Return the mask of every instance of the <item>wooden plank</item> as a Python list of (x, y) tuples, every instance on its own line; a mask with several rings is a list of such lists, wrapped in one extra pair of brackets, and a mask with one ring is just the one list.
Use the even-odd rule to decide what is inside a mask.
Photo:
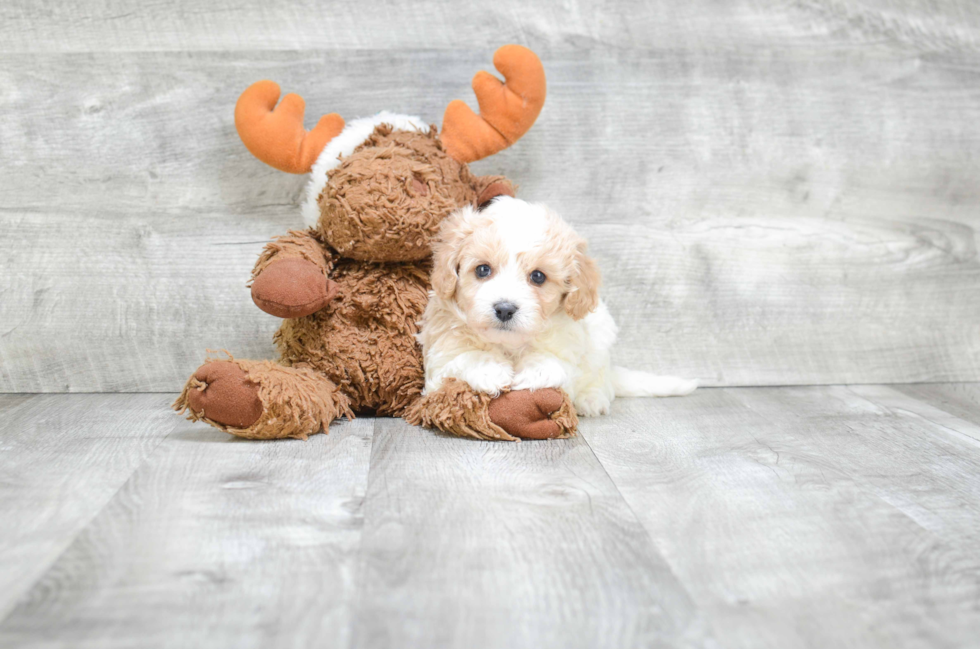
[(366, 503), (353, 640), (354, 647), (574, 647), (703, 646), (711, 642), (704, 621), (581, 438), (541, 443), (503, 444), (450, 438), (412, 427), (399, 420), (378, 419)]
[(975, 575), (980, 566), (975, 551), (980, 515), (976, 493), (980, 486), (980, 449), (934, 432), (932, 423), (870, 403), (845, 387), (703, 390), (688, 398), (656, 401), (618, 400), (611, 418), (585, 421), (581, 431), (610, 476), (727, 647), (863, 646), (870, 647), (955, 647), (972, 643), (980, 630), (980, 622), (972, 612), (980, 592)]
[(132, 473), (174, 427), (178, 420), (165, 408), (167, 397), (163, 395), (0, 395), (0, 562), (0, 620), (4, 617), (126, 481)]
[[(913, 419), (919, 419), (928, 422), (930, 431), (934, 434), (944, 435), (953, 439), (958, 444), (968, 444), (980, 449), (980, 427), (976, 420), (980, 419), (980, 407), (974, 406), (969, 410), (945, 407), (946, 403), (932, 404), (939, 399), (929, 394), (931, 390), (922, 395), (906, 388), (919, 386), (901, 386), (860, 385), (849, 387), (852, 392), (892, 412)], [(954, 397), (974, 397), (976, 394), (960, 393)], [(976, 385), (974, 384), (942, 384), (946, 385)], [(960, 414), (968, 415), (961, 418)]]
[[(929, 232), (930, 219), (975, 225), (978, 194), (970, 181), (980, 165), (972, 156), (980, 136), (973, 127), (980, 112), (970, 55), (936, 54), (909, 63), (910, 52), (813, 44), (774, 57), (764, 51), (731, 55), (690, 52), (656, 53), (605, 48), (548, 55), (549, 100), (536, 125), (516, 146), (475, 165), (480, 171), (508, 173), (536, 200), (544, 200), (587, 222), (670, 226), (677, 222), (782, 217), (783, 224), (828, 218), (838, 245), (847, 243), (848, 221), (862, 218), (918, 221), (923, 236), (954, 257), (969, 252)], [(257, 78), (271, 78), (307, 99), (309, 125), (323, 112), (335, 111), (350, 119), (385, 109), (413, 113), (438, 124), (450, 98), (473, 100), (468, 81), (476, 70), (489, 66), (489, 51), (467, 49), (443, 52), (427, 50), (335, 52), (158, 53), (0, 56), (0, 78), (9, 91), (0, 96), (6, 175), (0, 204), (4, 209), (82, 212), (212, 210), (291, 215), (304, 179), (270, 169), (249, 156), (235, 134), (232, 112), (239, 93)]]
[(795, 414), (783, 417), (795, 423), (794, 432), (819, 454), (833, 459), (836, 465), (880, 498), (900, 509), (918, 524), (934, 533), (955, 551), (965, 551), (972, 562), (977, 560), (974, 549), (980, 537), (980, 427), (907, 396), (888, 386), (831, 387), (815, 394), (807, 390), (775, 390), (762, 406), (750, 405), (763, 416), (781, 411)]
[(267, 3), (255, 0), (194, 3), (187, 0), (158, 5), (126, 0), (107, 6), (96, 2), (62, 3), (52, 0), (10, 0), (0, 8), (0, 51), (52, 52), (155, 50), (205, 50), (347, 48), (492, 47), (503, 42), (526, 41), (538, 47), (581, 47), (596, 44), (639, 48), (794, 46), (813, 38), (844, 39), (861, 43), (897, 42), (929, 45), (935, 49), (975, 47), (980, 40), (980, 19), (976, 5), (968, 0), (948, 1), (938, 4), (917, 0), (875, 0), (785, 3), (736, 0), (720, 5), (709, 0), (691, 0), (685, 3), (621, 1), (607, 2), (573, 0), (561, 3), (522, 3), (515, 0), (465, 4), (423, 0), (411, 4), (320, 2)]
[[(604, 46), (546, 54), (550, 98), (537, 126), (514, 148), (474, 166), (481, 172), (503, 172), (520, 182), (522, 196), (554, 205), (587, 235), (605, 273), (605, 295), (622, 329), (619, 359), (642, 368), (701, 377), (708, 385), (733, 385), (980, 380), (980, 337), (962, 322), (978, 322), (980, 268), (974, 251), (980, 201), (974, 180), (980, 173), (980, 87), (974, 81), (975, 53), (925, 50), (928, 40), (918, 48), (806, 41), (775, 56), (766, 48), (727, 53), (623, 50)], [(255, 78), (270, 77), (305, 95), (311, 114), (335, 109), (349, 118), (384, 108), (414, 112), (436, 122), (450, 97), (469, 97), (468, 78), (489, 61), (489, 50), (381, 51), (0, 55), (4, 179), (0, 212), (0, 391), (175, 390), (200, 361), (204, 347), (227, 348), (237, 355), (269, 357), (275, 321), (252, 307), (243, 282), (262, 242), (300, 223), (296, 205), (303, 179), (273, 171), (250, 158), (233, 133), (232, 106), (239, 91)]]
[[(926, 403), (948, 413), (959, 420), (968, 422), (976, 426), (980, 426), (980, 384), (974, 383), (946, 383), (938, 384), (897, 385), (891, 387), (895, 390), (912, 398)], [(971, 429), (968, 434), (980, 441), (980, 437)]]
[[(980, 630), (974, 608), (980, 594), (980, 449), (975, 386), (837, 387), (707, 390), (683, 399), (618, 401), (610, 417), (584, 420), (581, 438), (545, 443), (499, 444), (449, 438), (384, 419), (341, 423), (307, 442), (247, 442), (175, 418), (159, 395), (0, 395), (2, 483), (0, 487), (0, 646), (245, 646), (470, 647), (683, 646), (790, 647), (804, 646), (968, 647)], [(929, 395), (955, 396), (963, 420)]]
[[(4, 329), (0, 344), (0, 391), (126, 391), (131, 390), (176, 391), (205, 357), (205, 350), (226, 348), (239, 357), (273, 357), (272, 336), (280, 322), (254, 307), (245, 281), (271, 227), (229, 214), (135, 215), (120, 213), (85, 219), (45, 214), (26, 214), (14, 220), (0, 220), (2, 302), (0, 316)], [(82, 227), (86, 234), (75, 237), (40, 235), (62, 228)], [(34, 245), (39, 236), (48, 236), (43, 246)]]
[(0, 644), (6, 646), (139, 647), (262, 647), (309, 646), (315, 643), (345, 647), (353, 592), (354, 560), (361, 533), (362, 507), (374, 421), (361, 419), (333, 426), (329, 435), (316, 435), (307, 442), (290, 440), (265, 442), (239, 440), (199, 424), (185, 423), (166, 439), (0, 625)]

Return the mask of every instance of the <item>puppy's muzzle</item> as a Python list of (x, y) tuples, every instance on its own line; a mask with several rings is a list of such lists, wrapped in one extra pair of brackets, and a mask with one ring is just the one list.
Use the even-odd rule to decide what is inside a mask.
[(518, 306), (510, 302), (505, 302), (501, 301), (494, 304), (494, 309), (496, 317), (500, 322), (506, 322), (512, 319), (519, 309)]

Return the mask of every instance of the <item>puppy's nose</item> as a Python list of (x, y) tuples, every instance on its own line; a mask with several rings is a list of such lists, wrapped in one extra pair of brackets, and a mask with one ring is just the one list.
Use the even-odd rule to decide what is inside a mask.
[(494, 308), (497, 319), (503, 322), (509, 321), (519, 309), (515, 304), (508, 302), (499, 302), (494, 305)]

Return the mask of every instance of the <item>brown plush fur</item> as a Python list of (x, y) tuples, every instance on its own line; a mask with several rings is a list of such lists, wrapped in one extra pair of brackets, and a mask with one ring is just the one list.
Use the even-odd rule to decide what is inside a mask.
[(573, 405), (568, 395), (562, 390), (554, 388), (545, 388), (533, 391), (528, 390), (506, 391), (490, 402), (488, 410), (491, 421), (511, 432), (520, 431), (520, 436), (525, 439), (550, 439), (570, 437), (575, 434), (578, 421)]
[[(489, 440), (520, 441), (503, 427), (516, 420), (522, 420), (522, 427), (526, 433), (522, 437), (540, 439), (565, 438), (575, 435), (578, 421), (574, 408), (567, 394), (560, 390), (542, 390), (536, 395), (528, 391), (506, 392), (496, 399), (486, 394), (474, 392), (466, 383), (455, 379), (447, 379), (436, 392), (428, 394), (415, 401), (404, 414), (404, 418), (410, 423), (440, 430), (454, 435)], [(543, 392), (556, 392), (558, 406), (550, 414), (546, 412), (539, 413), (540, 419), (532, 424), (527, 424), (528, 416), (520, 411), (529, 409), (538, 410), (540, 405), (534, 403)], [(535, 435), (534, 431), (547, 422), (554, 431), (549, 434)], [(496, 410), (513, 411), (501, 413), (496, 421), (494, 417), (495, 404)]]
[[(328, 377), (348, 396), (354, 411), (374, 410), (379, 415), (399, 415), (421, 392), (424, 382), (422, 361), (415, 337), (418, 332), (418, 322), (427, 302), (429, 261), (384, 264), (337, 259), (330, 277), (338, 286), (338, 294), (328, 307), (306, 317), (284, 321), (274, 338), (285, 365), (306, 364)], [(317, 232), (309, 230), (308, 237), (317, 238)]]
[(550, 414), (550, 419), (558, 425), (560, 432), (557, 438), (565, 438), (575, 436), (578, 424), (578, 418), (573, 404), (570, 398), (564, 391), (561, 391), (562, 398), (562, 402), (558, 410)]
[(315, 230), (289, 230), (287, 234), (279, 237), (265, 246), (252, 270), (252, 279), (249, 284), (274, 261), (285, 259), (303, 259), (311, 262), (321, 269), (325, 277), (329, 277), (333, 264), (334, 257), (330, 253), (323, 240)]
[[(327, 427), (332, 420), (339, 416), (353, 417), (347, 397), (337, 390), (333, 384), (315, 371), (304, 367), (284, 367), (271, 361), (252, 361), (237, 359), (228, 354), (228, 361), (237, 364), (246, 374), (248, 379), (258, 387), (258, 395), (263, 405), (263, 411), (256, 422), (245, 428), (234, 427), (208, 418), (190, 407), (188, 392), (207, 388), (207, 384), (192, 376), (173, 405), (174, 409), (183, 414), (186, 410), (188, 420), (203, 421), (227, 433), (250, 439), (296, 438), (305, 439), (309, 435)], [(216, 360), (209, 356), (209, 361)]]
[(492, 399), (489, 395), (474, 392), (466, 383), (450, 378), (437, 392), (426, 395), (415, 402), (404, 415), (405, 420), (412, 424), (438, 429), (454, 435), (479, 439), (490, 439), (515, 441), (516, 439), (491, 420), (489, 414), (489, 405)]
[[(327, 186), (318, 199), (322, 214), (317, 228), (289, 232), (267, 245), (253, 268), (252, 282), (271, 266), (282, 260), (305, 260), (319, 269), (337, 295), (323, 308), (307, 316), (284, 320), (274, 339), (281, 355), (279, 362), (234, 360), (258, 387), (264, 409), (261, 417), (247, 428), (233, 427), (195, 412), (188, 402), (188, 390), (208, 390), (207, 384), (192, 376), (174, 406), (192, 419), (205, 421), (226, 432), (248, 438), (304, 437), (325, 428), (334, 417), (360, 412), (400, 416), (419, 399), (424, 382), (421, 353), (415, 338), (429, 292), (430, 242), (442, 219), (459, 206), (476, 202), (481, 194), (513, 191), (509, 181), (500, 176), (474, 177), (466, 166), (447, 156), (434, 133), (396, 131), (381, 124), (368, 139), (329, 173)], [(485, 398), (470, 394), (472, 421), (479, 421), (476, 437), (513, 439), (490, 421)], [(450, 432), (463, 431), (469, 424), (456, 425), (434, 416)], [(278, 288), (288, 297), (291, 283), (285, 280)], [(253, 293), (255, 303), (269, 311), (269, 304)]]
[(422, 260), (430, 255), (429, 240), (441, 221), (460, 205), (475, 203), (478, 195), (476, 180), (466, 165), (451, 158), (444, 152), (432, 126), (429, 133), (392, 130), (388, 125), (381, 125), (355, 152), (329, 173), (329, 182), (319, 198), (321, 214), (318, 226), (326, 242), (344, 258), (380, 262)]

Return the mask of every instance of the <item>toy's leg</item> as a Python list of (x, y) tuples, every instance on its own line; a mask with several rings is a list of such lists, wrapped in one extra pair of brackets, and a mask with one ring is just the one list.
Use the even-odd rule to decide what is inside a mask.
[(560, 389), (523, 390), (506, 392), (495, 398), (474, 391), (464, 382), (450, 378), (438, 391), (423, 396), (408, 409), (404, 418), (410, 423), (438, 429), (451, 434), (476, 438), (514, 441), (518, 439), (548, 439), (574, 436), (577, 426), (577, 418), (572, 404), (566, 393)]
[(227, 433), (250, 439), (301, 438), (326, 430), (332, 420), (340, 416), (353, 417), (347, 397), (338, 391), (333, 383), (321, 374), (304, 367), (286, 367), (270, 361), (229, 360), (208, 360), (190, 378), (172, 407), (180, 413), (187, 412), (191, 421), (203, 421)]

